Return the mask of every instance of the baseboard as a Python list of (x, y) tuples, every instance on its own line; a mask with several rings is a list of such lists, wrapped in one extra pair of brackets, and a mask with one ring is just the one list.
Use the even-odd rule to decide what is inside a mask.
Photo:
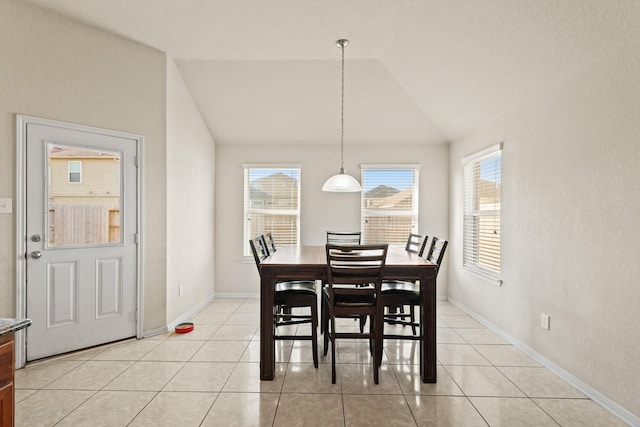
[(144, 331), (143, 337), (150, 337), (168, 332), (173, 330), (175, 326), (179, 324), (189, 320), (198, 312), (212, 301), (215, 299), (215, 295), (213, 294), (199, 304), (188, 311), (167, 325), (154, 329)]
[(165, 326), (158, 328), (143, 331), (143, 338), (147, 338), (162, 334), (168, 332), (168, 326), (165, 325)]
[(260, 294), (258, 293), (216, 293), (215, 295), (215, 299), (220, 298), (237, 298), (256, 299), (260, 299)]
[(627, 410), (580, 380), (576, 377), (537, 352), (508, 334), (480, 315), (454, 299), (449, 297), (448, 300), (456, 306), (484, 325), (492, 331), (513, 345), (533, 358), (548, 369), (566, 381), (595, 402), (599, 404), (613, 414), (632, 426), (640, 426), (640, 418), (631, 413)]

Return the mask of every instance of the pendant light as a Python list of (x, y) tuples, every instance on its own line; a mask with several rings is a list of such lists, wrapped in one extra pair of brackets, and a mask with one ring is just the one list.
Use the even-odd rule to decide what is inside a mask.
[(341, 138), (340, 142), (341, 154), (341, 165), (339, 173), (329, 178), (324, 184), (322, 188), (323, 191), (332, 192), (358, 192), (363, 190), (359, 182), (353, 177), (345, 173), (344, 168), (344, 50), (349, 42), (347, 39), (337, 40), (336, 45), (341, 48), (342, 52), (341, 97)]

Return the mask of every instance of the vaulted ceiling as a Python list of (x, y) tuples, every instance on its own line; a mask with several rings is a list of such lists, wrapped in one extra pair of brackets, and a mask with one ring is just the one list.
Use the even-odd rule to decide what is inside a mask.
[(345, 143), (441, 143), (460, 138), (568, 78), (608, 54), (640, 40), (640, 1), (634, 0), (204, 0), (23, 0), (169, 53), (175, 61), (216, 143), (336, 143), (340, 137), (340, 50), (334, 42), (341, 37), (351, 40), (345, 51)]

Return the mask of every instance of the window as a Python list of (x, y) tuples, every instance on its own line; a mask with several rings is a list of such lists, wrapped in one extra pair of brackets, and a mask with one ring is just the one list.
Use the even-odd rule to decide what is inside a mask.
[(418, 233), (418, 179), (419, 165), (362, 165), (362, 184), (361, 227), (363, 243), (374, 243), (405, 244), (409, 233)]
[(473, 273), (501, 284), (500, 276), (501, 268), (501, 262), (500, 258), (501, 246), (500, 210), (501, 200), (501, 156), (502, 144), (499, 144), (463, 159), (464, 190), (463, 213), (463, 266)]
[(82, 161), (68, 161), (68, 183), (82, 183)]
[(251, 256), (248, 240), (271, 231), (277, 246), (294, 246), (299, 244), (300, 206), (300, 168), (295, 166), (263, 165), (244, 165), (244, 256)]

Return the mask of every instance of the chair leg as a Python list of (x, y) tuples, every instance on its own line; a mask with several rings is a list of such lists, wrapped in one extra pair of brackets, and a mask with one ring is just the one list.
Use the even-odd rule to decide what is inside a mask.
[(320, 298), (321, 298), (320, 303), (320, 329), (321, 327), (320, 332), (323, 333), (325, 332), (325, 327), (324, 323), (325, 315), (325, 306), (324, 295), (321, 289)]
[(331, 353), (332, 361), (332, 384), (336, 384), (336, 366), (335, 347), (336, 343), (334, 342), (336, 341), (335, 336), (335, 319), (332, 315), (331, 318), (331, 322), (330, 327), (331, 329), (329, 333), (331, 334), (331, 347), (332, 355)]
[(326, 300), (325, 302), (323, 298), (323, 302), (322, 306), (324, 310), (323, 309), (322, 317), (323, 317), (321, 322), (324, 326), (323, 343), (323, 355), (326, 356), (328, 351), (329, 339), (329, 333), (330, 335), (329, 326), (329, 322), (328, 307), (325, 306)]
[(376, 324), (377, 330), (374, 335), (376, 339), (379, 338), (379, 346), (378, 351), (379, 355), (378, 360), (378, 366), (381, 366), (382, 360), (383, 349), (384, 337), (384, 329), (385, 325), (384, 316), (384, 308), (378, 319), (378, 316), (376, 316), (376, 320), (378, 323)]
[(379, 385), (379, 370), (381, 365), (382, 353), (382, 333), (381, 333), (383, 325), (383, 313), (379, 313), (371, 320), (373, 324), (375, 321), (374, 332), (374, 358), (373, 362), (374, 376), (374, 383)]
[(312, 332), (311, 330), (312, 340), (312, 347), (314, 367), (317, 369), (318, 367), (318, 351), (317, 330), (318, 326), (317, 307), (317, 303), (315, 300), (314, 303), (311, 307), (311, 312), (312, 320), (311, 324)]
[(412, 329), (412, 333), (415, 337), (416, 335), (416, 328), (415, 313), (414, 306), (412, 305), (410, 305), (410, 320)]
[[(375, 361), (375, 350), (376, 352), (375, 343), (375, 338), (371, 339), (369, 339), (369, 347), (370, 353), (374, 361)], [(369, 333), (375, 336), (375, 327), (374, 320), (372, 317), (370, 320), (370, 324)]]

